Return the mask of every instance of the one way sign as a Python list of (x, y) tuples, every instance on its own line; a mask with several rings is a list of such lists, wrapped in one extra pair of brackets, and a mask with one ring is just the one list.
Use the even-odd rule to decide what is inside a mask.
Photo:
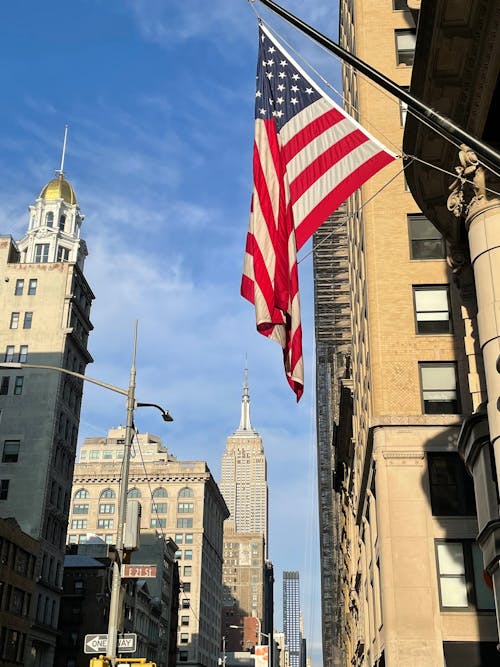
[[(108, 636), (107, 634), (89, 634), (85, 636), (84, 643), (84, 654), (93, 654), (106, 652)], [(136, 650), (136, 645), (137, 635), (134, 633), (119, 635), (118, 640), (118, 652), (125, 653), (134, 653)]]

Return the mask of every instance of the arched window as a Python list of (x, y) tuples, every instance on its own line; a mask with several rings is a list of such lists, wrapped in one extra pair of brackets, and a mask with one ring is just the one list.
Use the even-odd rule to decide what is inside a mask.
[(142, 497), (139, 489), (135, 488), (135, 487), (128, 491), (128, 498), (138, 498)]
[(85, 489), (80, 489), (75, 493), (74, 498), (77, 499), (88, 498), (89, 496), (89, 492)]
[(65, 215), (61, 215), (59, 219), (59, 229), (63, 231), (65, 230), (66, 218), (66, 216)]
[(188, 487), (184, 487), (179, 493), (178, 496), (181, 497), (192, 497), (195, 495), (194, 494), (193, 490)]
[(109, 488), (108, 488), (104, 490), (103, 490), (100, 495), (100, 498), (114, 498), (117, 496), (116, 495), (113, 489)]
[(154, 490), (152, 494), (153, 498), (164, 498), (168, 497), (167, 491), (166, 489), (162, 487), (158, 487), (158, 488)]
[(49, 227), (53, 227), (54, 215), (54, 213), (50, 211), (48, 212), (47, 213), (45, 218), (46, 226)]

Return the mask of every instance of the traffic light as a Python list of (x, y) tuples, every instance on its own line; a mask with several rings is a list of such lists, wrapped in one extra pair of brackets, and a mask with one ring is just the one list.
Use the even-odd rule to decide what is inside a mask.
[(110, 663), (108, 659), (102, 655), (98, 657), (100, 658), (91, 658), (89, 667), (109, 667)]

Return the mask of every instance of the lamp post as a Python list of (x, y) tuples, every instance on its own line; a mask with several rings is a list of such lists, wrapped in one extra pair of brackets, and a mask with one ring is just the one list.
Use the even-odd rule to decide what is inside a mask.
[(121, 569), (124, 554), (123, 541), (124, 523), (125, 523), (131, 448), (134, 428), (134, 410), (138, 407), (155, 407), (160, 411), (165, 422), (170, 422), (174, 420), (167, 410), (154, 403), (140, 403), (135, 401), (136, 371), (137, 326), (136, 320), (134, 328), (133, 350), (128, 389), (126, 390), (65, 368), (50, 365), (15, 362), (6, 362), (0, 363), (0, 368), (11, 369), (29, 368), (46, 370), (58, 372), (89, 382), (127, 397), (127, 406), (126, 427), (122, 473), (119, 485), (119, 497), (117, 521), (116, 556), (112, 565), (112, 579), (108, 626), (107, 649), (107, 657), (113, 667), (116, 667), (118, 631), (120, 620), (123, 615), (123, 601), (121, 595)]

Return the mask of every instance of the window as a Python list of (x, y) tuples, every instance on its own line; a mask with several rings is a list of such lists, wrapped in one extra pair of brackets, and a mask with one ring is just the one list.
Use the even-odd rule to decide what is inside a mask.
[(190, 565), (186, 566), (184, 566), (183, 573), (184, 576), (192, 576), (192, 566)]
[(92, 460), (96, 460), (100, 458), (100, 452), (97, 450), (91, 450), (90, 453), (90, 459)]
[(177, 560), (183, 559), (182, 558), (182, 550), (177, 550), (174, 555), (174, 559)]
[(66, 230), (65, 229), (66, 217), (65, 215), (61, 215), (59, 219), (59, 229), (62, 231)]
[(416, 40), (416, 29), (399, 29), (395, 31), (397, 64), (402, 65), (409, 66), (413, 65)]
[(423, 405), (423, 410), (424, 414), (458, 414), (460, 410), (459, 405), (457, 387), (457, 377), (456, 364), (453, 362), (429, 362), (429, 363), (419, 363), (420, 370)]
[(5, 440), (3, 449), (2, 460), (3, 463), (13, 463), (18, 461), (19, 452), (20, 448), (20, 440)]
[(140, 498), (141, 496), (141, 492), (136, 488), (134, 488), (129, 491), (128, 492), (128, 498)]
[(476, 512), (473, 481), (466, 471), (465, 466), (459, 455), (453, 452), (429, 452), (427, 455), (432, 512), (433, 516), (474, 516)]
[(413, 286), (416, 323), (416, 332), (419, 334), (435, 334), (450, 333), (452, 329), (451, 325), (449, 295), (449, 289), (447, 285), (441, 286)]
[(113, 489), (109, 488), (108, 488), (101, 492), (100, 497), (100, 498), (107, 499), (114, 498), (117, 496), (116, 495)]
[(48, 261), (49, 248), (49, 244), (35, 244), (35, 263), (47, 263)]
[(19, 312), (12, 312), (11, 315), (10, 324), (10, 328), (13, 329), (17, 329), (19, 324)]
[(28, 345), (21, 345), (20, 347), (19, 358), (19, 362), (23, 363), (27, 362), (28, 354)]
[(194, 503), (182, 502), (178, 504), (177, 509), (178, 513), (193, 513), (194, 509)]
[(1, 479), (0, 482), (0, 500), (6, 500), (8, 496), (8, 492), (10, 480), (6, 479)]
[(88, 514), (89, 505), (87, 504), (74, 504), (73, 507), (73, 514)]
[(28, 291), (28, 295), (36, 295), (37, 287), (37, 279), (30, 279), (29, 282)]
[(191, 518), (184, 518), (180, 519), (177, 519), (176, 526), (178, 528), (192, 528), (193, 524), (193, 519)]
[(76, 544), (77, 542), (77, 535), (75, 534), (68, 534), (67, 543), (70, 544)]
[(28, 311), (24, 313), (24, 317), (23, 328), (26, 329), (30, 329), (32, 325), (33, 312)]
[(21, 395), (23, 390), (24, 377), (22, 376), (17, 376), (15, 377), (14, 388), (14, 395)]
[(190, 599), (187, 598), (183, 598), (182, 601), (182, 608), (185, 609), (190, 608)]
[(164, 518), (151, 518), (150, 527), (153, 528), (166, 528), (166, 519)]
[(85, 489), (80, 489), (75, 493), (74, 498), (77, 499), (88, 498), (89, 496), (89, 492)]
[(460, 541), (436, 541), (436, 553), (441, 607), (451, 609), (474, 607), (479, 610), (494, 610), (494, 600), (492, 592), (487, 586), (483, 577), (483, 567), (482, 556), (479, 546), (470, 540)]
[(189, 616), (181, 616), (181, 626), (188, 626), (189, 624)]
[(10, 378), (7, 376), (3, 376), (1, 380), (0, 389), (0, 395), (7, 395), (9, 390), (9, 384)]
[(152, 512), (155, 513), (162, 514), (167, 513), (167, 503), (153, 503), (152, 506)]
[(103, 453), (102, 458), (108, 460), (113, 458), (113, 452), (110, 450), (104, 450)]
[(408, 219), (410, 243), (410, 253), (411, 259), (418, 260), (437, 259), (441, 259), (445, 258), (445, 245), (444, 240), (441, 234), (428, 219), (421, 215), (409, 215)]
[(184, 593), (190, 593), (191, 591), (191, 582), (183, 582), (182, 585), (182, 589)]
[(155, 498), (165, 498), (168, 496), (167, 491), (164, 487), (159, 487), (153, 491), (152, 497)]
[(24, 279), (18, 279), (16, 280), (15, 289), (15, 295), (21, 295), (23, 294), (24, 286)]
[(83, 593), (84, 589), (84, 582), (81, 580), (75, 580), (74, 583), (74, 592), (77, 593)]
[(57, 260), (58, 262), (67, 261), (69, 260), (69, 249), (61, 246), (59, 246), (57, 252)]
[(74, 529), (86, 529), (87, 527), (87, 519), (73, 519), (71, 522), (71, 528)]
[(176, 533), (175, 536), (174, 542), (178, 545), (184, 544), (183, 543), (183, 539), (184, 535), (181, 533)]
[(50, 211), (51, 212), (47, 212), (45, 219), (47, 228), (48, 227), (53, 227), (54, 213)]
[(188, 660), (188, 651), (181, 651), (183, 650), (179, 651), (179, 662), (187, 662)]
[(178, 497), (192, 497), (194, 496), (194, 492), (188, 487), (186, 487), (182, 489), (181, 490), (178, 495), (180, 496)]
[(193, 534), (191, 533), (186, 533), (185, 536), (185, 543), (188, 544), (192, 544), (193, 542)]
[(115, 510), (115, 505), (113, 504), (106, 503), (102, 503), (100, 504), (99, 505), (99, 513), (104, 514), (114, 514)]
[(15, 347), (14, 345), (8, 345), (7, 347), (6, 345), (6, 350), (4, 360), (6, 362), (12, 362), (14, 361)]
[(189, 634), (187, 633), (180, 633), (180, 642), (181, 644), (185, 644), (188, 643), (189, 639)]
[(192, 560), (192, 549), (185, 549), (184, 554), (184, 559), (187, 560)]
[(407, 0), (393, 0), (393, 9), (396, 10), (408, 10)]
[(98, 519), (98, 528), (101, 529), (112, 529), (113, 527), (113, 519)]

